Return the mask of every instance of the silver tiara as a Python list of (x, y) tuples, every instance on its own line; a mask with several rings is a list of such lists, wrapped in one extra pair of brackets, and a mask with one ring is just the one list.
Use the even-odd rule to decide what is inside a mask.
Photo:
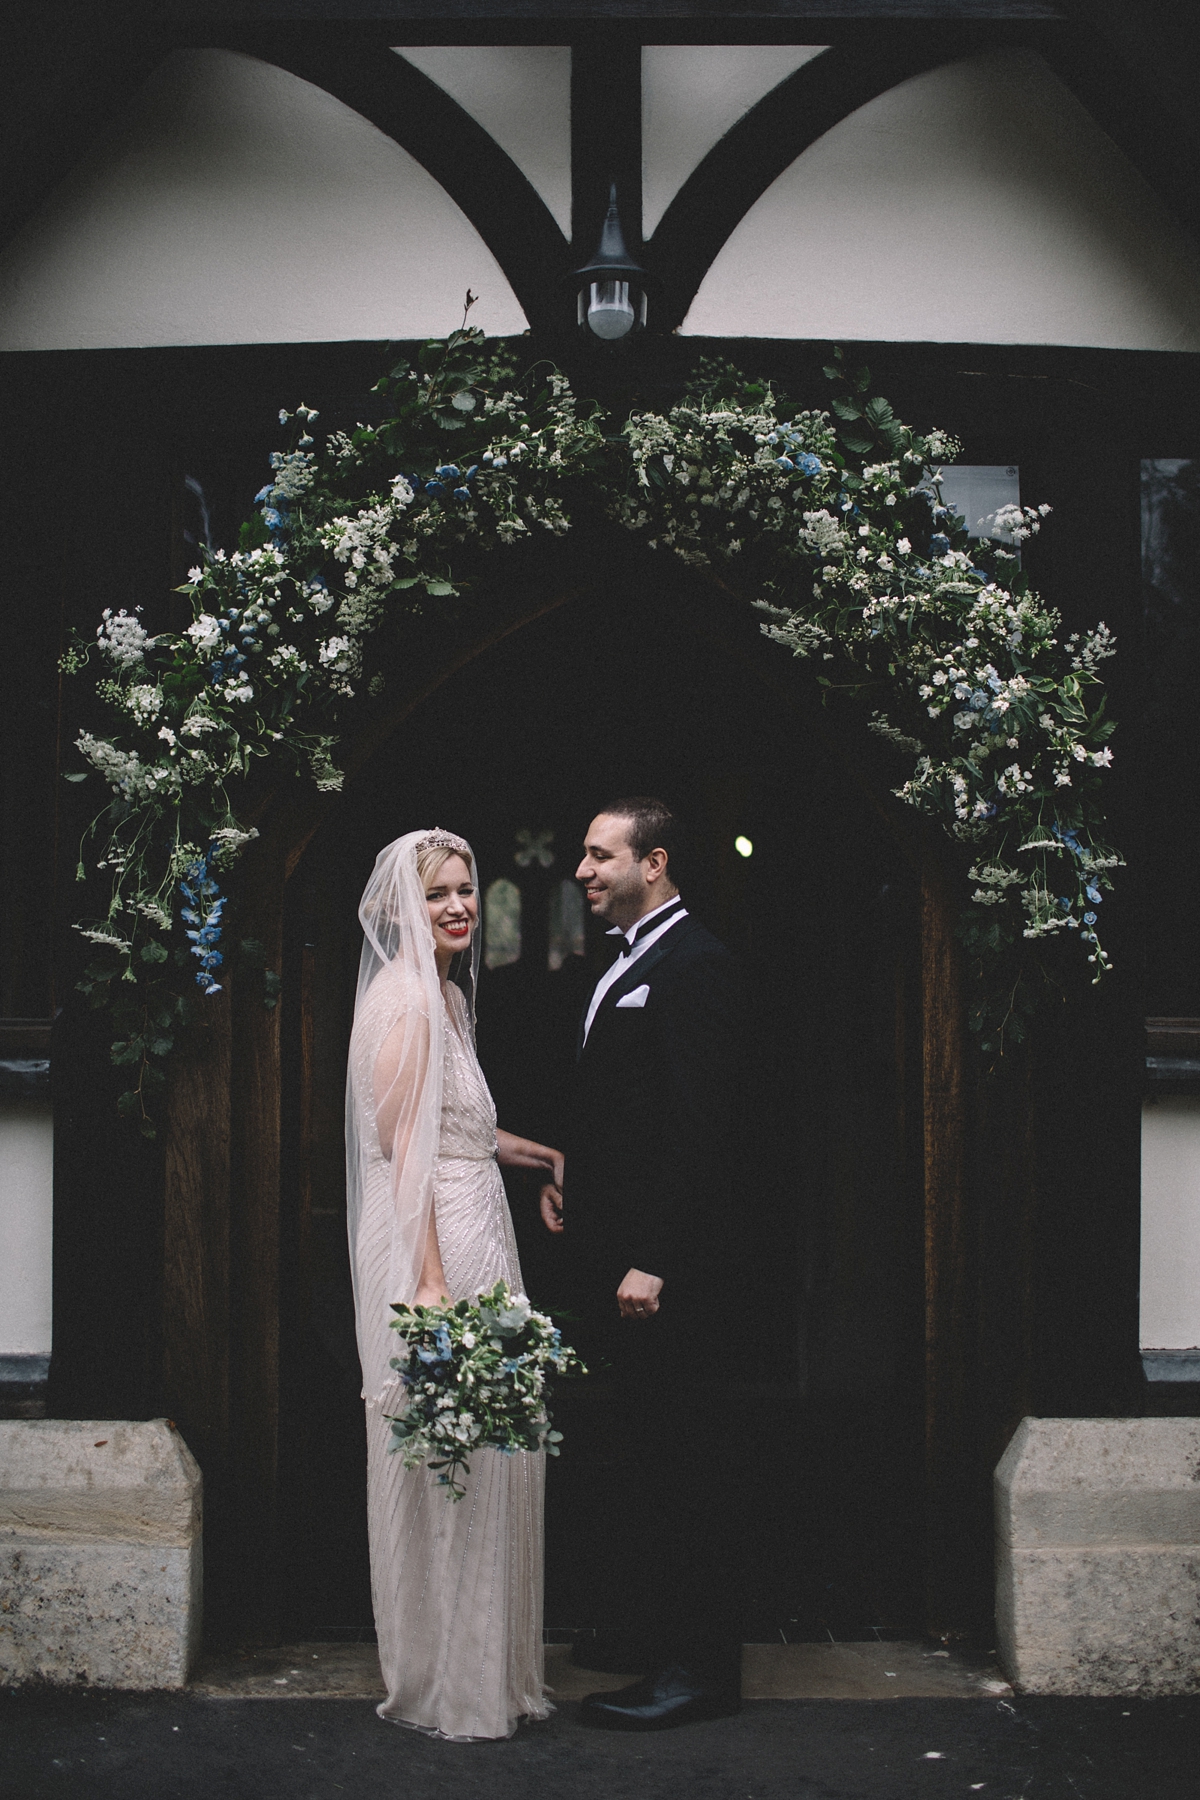
[(464, 839), (439, 827), (435, 827), (431, 832), (419, 840), (415, 846), (415, 854), (419, 855), (431, 849), (447, 849), (466, 857), (470, 856), (470, 847)]

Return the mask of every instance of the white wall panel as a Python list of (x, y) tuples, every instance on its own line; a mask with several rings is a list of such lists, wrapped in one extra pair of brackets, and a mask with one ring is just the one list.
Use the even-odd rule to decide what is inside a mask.
[(821, 53), (824, 46), (785, 45), (699, 46), (644, 46), (642, 52), (643, 168), (643, 233), (649, 239), (669, 204), (693, 170), (737, 120), (790, 74)]
[(1165, 1097), (1144, 1108), (1142, 1130), (1142, 1204), (1140, 1337), (1143, 1347), (1178, 1349), (1200, 1346), (1200, 1096)]
[(363, 118), (318, 88), (256, 59), (221, 50), (174, 52), (150, 78), (114, 129), (64, 182), (0, 257), (0, 349), (17, 350), (411, 337), (443, 333), (458, 325), (467, 285), (481, 297), (471, 319), (490, 333), (521, 332), (527, 321), (497, 263), (463, 213), (414, 159)]
[(866, 105), (810, 146), (770, 188), (733, 233), (706, 277), (683, 326), (685, 334), (1058, 344), (1158, 350), (1200, 350), (1200, 252), (1126, 159), (1034, 51), (1013, 50), (984, 54), (911, 79)]
[(53, 1150), (52, 1119), (50, 1105), (31, 1101), (0, 1103), (0, 1355), (45, 1355), (51, 1351), (51, 1300)]
[(571, 51), (566, 46), (426, 46), (397, 48), (398, 53), (432, 79), (494, 138), (523, 172), (556, 219), (565, 236), (571, 235), (570, 120)]

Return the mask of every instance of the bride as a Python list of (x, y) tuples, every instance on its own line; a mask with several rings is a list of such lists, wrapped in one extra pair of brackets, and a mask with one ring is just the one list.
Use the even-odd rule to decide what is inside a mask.
[(347, 1099), (348, 1221), (368, 1434), (368, 1507), (373, 1600), (386, 1695), (379, 1716), (437, 1736), (458, 1740), (507, 1738), (522, 1717), (543, 1719), (551, 1710), (543, 1691), (542, 1610), (544, 1456), (479, 1449), (472, 1454), (465, 1498), (454, 1503), (425, 1467), (409, 1470), (391, 1453), (388, 1415), (401, 1411), (405, 1392), (389, 1361), (397, 1350), (390, 1302), (425, 1304), (476, 1296), (503, 1278), (515, 1293), (524, 1288), (498, 1163), (547, 1171), (560, 1186), (563, 1160), (557, 1151), (496, 1129), (496, 1113), (473, 1047), (478, 905), (473, 855), (464, 839), (439, 829), (407, 833), (381, 851), (359, 907), (364, 939), (349, 1063)]

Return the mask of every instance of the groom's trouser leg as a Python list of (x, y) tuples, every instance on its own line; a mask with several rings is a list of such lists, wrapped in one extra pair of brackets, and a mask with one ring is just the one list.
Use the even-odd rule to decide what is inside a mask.
[(609, 1630), (633, 1627), (647, 1639), (647, 1655), (653, 1661), (681, 1661), (722, 1681), (735, 1681), (740, 1651), (740, 1501), (733, 1459), (718, 1449), (711, 1389), (703, 1380), (710, 1374), (711, 1341), (680, 1316), (618, 1324), (610, 1341), (614, 1404), (608, 1428), (606, 1499), (609, 1521), (608, 1591), (624, 1618), (606, 1623)]

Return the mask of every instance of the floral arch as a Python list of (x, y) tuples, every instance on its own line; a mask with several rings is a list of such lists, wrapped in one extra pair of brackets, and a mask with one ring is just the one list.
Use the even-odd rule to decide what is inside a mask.
[[(63, 659), (69, 673), (98, 662), (97, 717), (75, 740), (84, 764), (68, 781), (102, 780), (109, 794), (86, 837), (76, 876), (105, 898), (78, 927), (93, 949), (80, 987), (114, 1018), (113, 1059), (131, 1072), (120, 1106), (152, 1136), (154, 1097), (181, 1026), (220, 995), (231, 952), (235, 866), (256, 837), (256, 796), (266, 775), (313, 794), (341, 786), (338, 745), (357, 706), (382, 694), (416, 612), (457, 605), (498, 551), (543, 535), (562, 536), (584, 515), (608, 517), (649, 548), (709, 574), (763, 612), (766, 635), (812, 664), (827, 699), (852, 706), (895, 754), (897, 798), (939, 824), (960, 872), (959, 932), (974, 976), (972, 1023), (989, 1053), (1020, 1036), (1039, 989), (1063, 962), (1080, 961), (1097, 982), (1110, 966), (1095, 928), (1118, 858), (1105, 842), (1102, 779), (1112, 757), (1099, 668), (1115, 647), (1105, 627), (1060, 642), (1058, 615), (1031, 590), (1020, 554), (1049, 508), (1007, 508), (979, 539), (942, 503), (939, 468), (959, 447), (942, 432), (915, 433), (837, 352), (830, 409), (798, 410), (770, 386), (728, 365), (702, 362), (675, 407), (616, 418), (575, 396), (565, 375), (545, 363), (519, 372), (515, 345), (490, 344), (466, 325), (379, 380), (379, 420), (316, 438), (317, 412), (304, 404), (279, 416), (289, 433), (234, 550), (208, 549), (179, 592), (191, 620), (150, 632), (138, 612), (105, 612), (93, 643), (78, 641)], [(262, 968), (268, 1007), (279, 983), (253, 939), (239, 949)]]

